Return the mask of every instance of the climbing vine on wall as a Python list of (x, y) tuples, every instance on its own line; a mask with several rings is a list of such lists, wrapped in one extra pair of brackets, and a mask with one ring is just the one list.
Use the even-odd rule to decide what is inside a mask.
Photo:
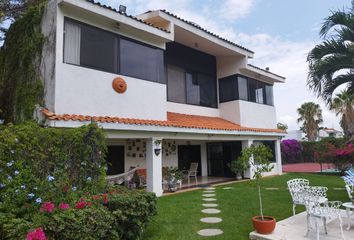
[(48, 1), (44, 0), (34, 6), (30, 7), (23, 16), (19, 18), (11, 25), (6, 34), (4, 44), (0, 51), (0, 118), (7, 122), (19, 123), (32, 118), (34, 109), (36, 104), (42, 104), (43, 98), (43, 84), (40, 78), (39, 69), (43, 44), (45, 39), (41, 32), (41, 22), (45, 6)]

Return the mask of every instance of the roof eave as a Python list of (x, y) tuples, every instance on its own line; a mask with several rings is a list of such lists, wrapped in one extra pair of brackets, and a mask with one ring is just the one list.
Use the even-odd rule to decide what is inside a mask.
[(260, 68), (250, 64), (247, 64), (246, 66), (240, 69), (241, 72), (250, 73), (254, 73), (264, 77), (273, 82), (284, 83), (285, 83), (286, 78), (277, 74), (271, 72)]

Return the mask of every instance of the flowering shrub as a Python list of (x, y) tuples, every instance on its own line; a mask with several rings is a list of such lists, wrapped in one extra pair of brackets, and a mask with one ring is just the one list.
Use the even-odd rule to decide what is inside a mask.
[(336, 149), (333, 154), (334, 156), (334, 160), (333, 162), (336, 167), (342, 174), (347, 170), (353, 165), (354, 165), (354, 149), (353, 144), (349, 144), (343, 148), (339, 149)]
[(290, 140), (283, 140), (281, 143), (281, 149), (283, 163), (284, 162), (288, 163), (299, 162), (300, 159), (301, 161), (302, 155), (301, 157), (302, 151), (302, 147), (301, 143), (296, 140), (288, 139)]
[(1, 239), (121, 239), (139, 239), (146, 225), (156, 211), (156, 198), (154, 194), (128, 190), (122, 187), (116, 187), (108, 186), (105, 180), (106, 165), (104, 155), (106, 149), (104, 136), (101, 130), (94, 124), (76, 129), (61, 129), (43, 128), (31, 122), (21, 125), (0, 127), (0, 233)]
[(26, 240), (47, 240), (47, 239), (43, 230), (41, 229), (43, 228), (38, 228), (28, 233), (26, 237)]

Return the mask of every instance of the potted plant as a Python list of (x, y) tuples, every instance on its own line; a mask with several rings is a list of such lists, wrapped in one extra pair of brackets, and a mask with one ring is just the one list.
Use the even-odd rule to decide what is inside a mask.
[(176, 167), (169, 167), (167, 173), (167, 183), (169, 191), (173, 192), (177, 191), (177, 184), (179, 184), (181, 180), (182, 182), (183, 177), (183, 173)]
[(241, 180), (243, 177), (243, 172), (248, 169), (248, 164), (239, 157), (238, 159), (231, 161), (232, 162), (228, 164), (229, 169), (230, 167), (231, 172), (235, 174), (237, 180)]
[(253, 225), (255, 229), (258, 233), (264, 234), (268, 234), (272, 233), (276, 225), (276, 221), (274, 217), (270, 216), (263, 216), (263, 208), (261, 190), (261, 181), (263, 173), (270, 172), (273, 167), (270, 161), (273, 156), (272, 152), (270, 148), (262, 144), (261, 144), (257, 146), (252, 146), (248, 148), (243, 149), (240, 156), (239, 160), (244, 162), (247, 166), (251, 168), (254, 173), (253, 176), (257, 184), (258, 195), (259, 199), (260, 211), (260, 215), (252, 218)]

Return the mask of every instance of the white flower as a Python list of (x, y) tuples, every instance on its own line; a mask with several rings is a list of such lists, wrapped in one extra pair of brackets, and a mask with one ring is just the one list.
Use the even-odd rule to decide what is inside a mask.
[(10, 181), (13, 179), (11, 178), (13, 177), (9, 176), (6, 178)]
[(34, 193), (30, 193), (27, 195), (29, 199), (31, 199), (36, 195)]
[(27, 187), (25, 185), (21, 185), (21, 189), (25, 189)]
[(87, 181), (91, 181), (93, 179), (91, 177), (87, 177)]
[(72, 191), (76, 191), (77, 189), (78, 188), (74, 186), (73, 188), (72, 186)]
[(19, 173), (18, 169), (17, 171), (16, 169), (14, 172), (14, 175), (18, 175)]
[(9, 151), (13, 154), (16, 152), (13, 150)]
[(83, 166), (86, 166), (86, 162), (81, 162), (82, 167)]
[(36, 190), (39, 188), (35, 187), (32, 189)]
[(19, 189), (17, 189), (16, 188), (15, 193), (19, 193)]
[(56, 179), (52, 176), (50, 174), (47, 178), (48, 181), (50, 182)]
[(14, 161), (11, 161), (6, 164), (8, 166), (6, 167), (11, 167), (14, 163)]
[(39, 204), (42, 202), (42, 199), (40, 198), (38, 198), (34, 201)]

